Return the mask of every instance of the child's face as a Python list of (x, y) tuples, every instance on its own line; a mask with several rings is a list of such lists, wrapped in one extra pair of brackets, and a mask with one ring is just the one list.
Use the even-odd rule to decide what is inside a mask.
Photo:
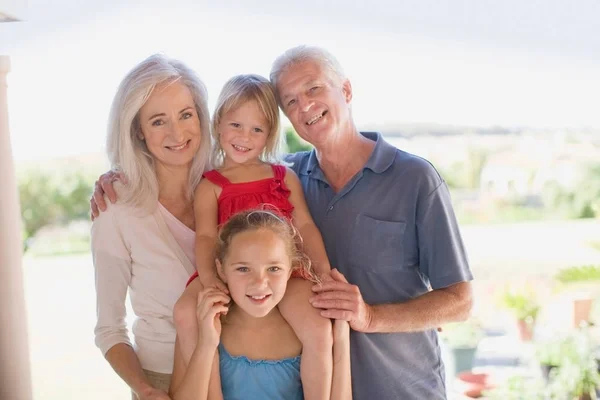
[(225, 153), (226, 162), (233, 162), (239, 164), (243, 164), (248, 162), (257, 160), (265, 147), (267, 139), (269, 135), (270, 127), (256, 101), (247, 101), (237, 108), (223, 115), (218, 126), (219, 140), (220, 145)]
[(227, 283), (231, 297), (237, 306), (251, 316), (258, 318), (266, 316), (283, 298), (291, 272), (291, 262), (285, 242), (274, 232), (269, 229), (260, 229), (239, 233), (232, 238), (226, 258), (222, 265), (217, 261), (217, 267), (222, 279)]

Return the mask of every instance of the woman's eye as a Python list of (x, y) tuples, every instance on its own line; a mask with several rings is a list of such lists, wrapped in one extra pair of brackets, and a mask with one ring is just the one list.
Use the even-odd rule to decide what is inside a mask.
[(313, 92), (317, 90), (318, 88), (318, 86), (316, 86), (311, 88), (310, 87), (310, 92)]
[(151, 125), (154, 126), (160, 126), (164, 124), (164, 121), (159, 119), (152, 121)]
[(190, 112), (187, 112), (183, 114), (182, 117), (184, 119), (188, 119), (192, 117), (194, 115)]

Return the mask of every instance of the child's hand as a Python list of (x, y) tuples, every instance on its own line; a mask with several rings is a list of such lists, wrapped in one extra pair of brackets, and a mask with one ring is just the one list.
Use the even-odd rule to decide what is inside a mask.
[(223, 293), (228, 294), (229, 294), (228, 288), (227, 287), (224, 283), (218, 276), (214, 274), (209, 274), (211, 275), (207, 275), (200, 277), (199, 275), (199, 278), (204, 288), (215, 288), (222, 291)]
[(208, 346), (217, 346), (220, 340), (221, 326), (220, 316), (227, 314), (228, 310), (227, 305), (231, 299), (218, 289), (211, 287), (203, 289), (198, 295), (198, 300), (196, 314), (198, 320), (199, 330), (199, 342)]

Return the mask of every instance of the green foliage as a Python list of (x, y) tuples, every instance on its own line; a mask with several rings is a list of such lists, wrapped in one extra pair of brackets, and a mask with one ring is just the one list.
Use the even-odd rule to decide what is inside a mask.
[(472, 318), (467, 321), (458, 323), (451, 323), (443, 326), (443, 329), (440, 335), (442, 339), (447, 343), (450, 348), (476, 348), (483, 337), (483, 331), (478, 320), (474, 318)]
[(600, 217), (600, 164), (594, 164), (586, 167), (581, 179), (574, 188), (569, 188), (562, 187), (558, 182), (550, 182), (544, 186), (542, 195), (544, 202), (547, 206), (559, 211), (566, 216), (570, 218), (596, 218)]
[(501, 303), (504, 307), (511, 311), (517, 319), (529, 322), (533, 322), (535, 321), (540, 310), (540, 306), (538, 302), (536, 294), (531, 289), (527, 288), (518, 291), (511, 287), (507, 287), (502, 296)]
[(310, 151), (313, 147), (309, 143), (300, 138), (293, 128), (290, 127), (285, 129), (285, 137), (287, 149), (287, 153), (294, 153), (302, 151)]
[(600, 265), (586, 265), (582, 266), (575, 266), (567, 268), (562, 269), (555, 275), (555, 279), (559, 282), (563, 284), (588, 283), (589, 282), (600, 282)]
[(481, 174), (487, 162), (489, 153), (483, 149), (472, 147), (467, 148), (467, 157), (465, 161), (455, 163), (446, 169), (438, 169), (441, 175), (447, 183), (448, 187), (458, 189), (475, 189), (480, 187)]
[(492, 400), (547, 400), (548, 398), (545, 393), (544, 383), (539, 379), (533, 379), (521, 376), (512, 376), (502, 385), (484, 393), (485, 399)]
[(575, 338), (572, 336), (567, 336), (569, 337), (538, 343), (536, 346), (535, 352), (536, 358), (540, 364), (545, 365), (558, 367), (571, 360), (577, 359), (577, 355)]
[(79, 172), (71, 172), (63, 174), (46, 172), (39, 170), (30, 170), (20, 175), (18, 183), (23, 231), (24, 248), (27, 250), (29, 242), (42, 227), (58, 223), (63, 224), (73, 220), (87, 218), (89, 213), (89, 199), (93, 186), (93, 179), (89, 179)]

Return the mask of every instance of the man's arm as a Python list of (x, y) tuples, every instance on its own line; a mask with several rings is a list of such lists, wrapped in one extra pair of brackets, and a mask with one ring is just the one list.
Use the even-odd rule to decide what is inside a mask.
[(95, 182), (94, 191), (90, 200), (91, 218), (93, 220), (99, 216), (100, 212), (106, 211), (107, 206), (104, 197), (105, 193), (113, 205), (117, 200), (117, 195), (112, 184), (117, 180), (127, 184), (126, 176), (121, 172), (111, 170), (101, 175), (97, 181)]
[[(315, 307), (324, 309), (321, 313), (323, 317), (346, 320), (354, 330), (362, 332), (371, 333), (412, 332), (434, 329), (439, 326), (451, 322), (458, 322), (468, 319), (472, 308), (472, 290), (470, 282), (460, 282), (446, 288), (436, 289), (408, 301), (400, 303), (389, 304), (369, 305), (364, 302), (358, 286), (336, 279), (319, 284), (312, 289), (318, 294), (311, 299), (311, 304)], [(332, 270), (332, 276), (343, 276), (338, 270)]]

